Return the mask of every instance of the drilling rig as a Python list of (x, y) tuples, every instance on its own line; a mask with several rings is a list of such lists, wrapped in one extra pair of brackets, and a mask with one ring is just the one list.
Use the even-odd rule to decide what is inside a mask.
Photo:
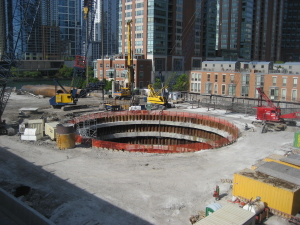
[(116, 92), (114, 93), (115, 99), (131, 99), (132, 97), (133, 90), (134, 73), (132, 57), (131, 38), (131, 26), (132, 20), (131, 20), (127, 22), (127, 36), (128, 50), (127, 67), (128, 71), (127, 69), (128, 84), (123, 87), (122, 87), (120, 92)]
[(15, 76), (11, 71), (12, 67), (16, 67), (20, 66), (20, 60), (24, 59), (24, 55), (26, 50), (26, 45), (30, 37), (31, 32), (32, 32), (36, 17), (38, 13), (41, 1), (42, 0), (16, 0), (12, 2), (10, 1), (4, 1), (2, 7), (3, 5), (3, 11), (2, 20), (5, 20), (7, 31), (6, 29), (6, 34), (5, 43), (0, 51), (2, 53), (0, 56), (0, 134), (7, 134), (7, 131), (5, 121), (1, 119), (3, 114), (11, 93), (12, 88), (8, 86)]

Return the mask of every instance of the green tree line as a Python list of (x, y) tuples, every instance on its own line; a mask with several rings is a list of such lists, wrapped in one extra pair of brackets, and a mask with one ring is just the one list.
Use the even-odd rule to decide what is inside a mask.
[[(164, 86), (168, 86), (167, 90), (168, 89), (170, 91), (188, 91), (189, 85), (189, 78), (187, 74), (178, 75), (175, 73), (174, 73), (170, 75), (164, 83)], [(161, 89), (162, 87), (162, 81), (158, 77), (153, 85), (154, 89)]]

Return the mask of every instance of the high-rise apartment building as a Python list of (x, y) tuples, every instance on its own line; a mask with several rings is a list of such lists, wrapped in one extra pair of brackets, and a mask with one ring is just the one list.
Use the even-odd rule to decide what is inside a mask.
[(82, 0), (52, 0), (49, 10), (51, 10), (51, 26), (59, 27), (60, 31), (61, 46), (62, 46), (61, 52), (63, 59), (71, 59), (75, 57), (75, 55), (81, 53), (82, 49), (82, 44), (81, 25), (83, 10), (82, 4)]
[[(96, 10), (94, 24), (94, 30), (92, 46), (92, 58), (94, 59), (101, 58), (103, 54), (103, 56), (109, 56), (114, 55), (118, 53), (117, 44), (117, 31), (118, 33), (117, 24), (118, 12), (119, 8), (118, 6), (119, 0), (95, 0), (97, 8)], [(103, 39), (103, 47), (102, 45), (102, 37)], [(102, 47), (104, 52), (102, 54)], [(103, 24), (103, 30), (101, 29)]]
[(281, 55), (281, 60), (284, 61), (300, 61), (300, 2), (297, 0), (285, 0), (284, 3), (284, 10), (283, 19), (282, 32)]
[[(41, 14), (39, 10), (40, 2), (37, 0), (2, 0), (1, 3), (1, 17), (0, 21), (3, 26), (1, 29), (1, 37), (2, 41), (1, 52), (7, 52), (8, 58), (15, 57), (19, 59), (23, 58), (25, 53), (29, 51), (40, 51), (41, 49), (39, 44), (41, 41), (37, 38), (40, 34), (37, 28), (40, 27), (40, 23), (41, 19), (40, 16)], [(3, 42), (3, 37), (5, 39)]]
[(252, 31), (253, 37), (252, 55), (251, 59), (261, 61), (276, 61), (280, 60), (281, 50), (281, 45), (283, 22), (283, 18), (284, 0), (276, 0), (270, 1), (258, 0), (254, 2), (253, 13), (254, 22)]
[(220, 56), (225, 60), (243, 60), (248, 61), (252, 60), (271, 61), (275, 61), (280, 59), (281, 30), (282, 26), (283, 0), (266, 1), (262, 0), (219, 0), (218, 3), (219, 14), (218, 33), (218, 44), (217, 46), (218, 56)]
[(253, 14), (253, 10), (254, 0), (218, 0), (217, 3), (219, 21), (216, 21), (218, 30), (218, 42), (217, 46), (218, 56), (224, 57), (224, 60), (237, 60), (239, 57), (245, 60), (251, 60), (252, 40), (252, 30)]
[(202, 0), (192, 0), (188, 1), (178, 0), (169, 1), (163, 0), (150, 0), (146, 1), (138, 0), (119, 0), (119, 38), (119, 53), (123, 55), (127, 55), (127, 21), (132, 20), (132, 45), (134, 58), (139, 58), (152, 59), (153, 65), (153, 70), (158, 71), (181, 71), (190, 69), (192, 65), (199, 63), (200, 67), (201, 57), (201, 13), (198, 11), (202, 9)]

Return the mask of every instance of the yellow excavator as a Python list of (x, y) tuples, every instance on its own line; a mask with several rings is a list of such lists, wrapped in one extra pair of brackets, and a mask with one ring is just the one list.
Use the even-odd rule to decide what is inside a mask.
[(131, 26), (132, 20), (131, 20), (127, 22), (127, 35), (128, 49), (127, 68), (128, 72), (127, 73), (128, 81), (128, 85), (124, 87), (121, 88), (121, 91), (117, 92), (114, 92), (114, 95), (115, 99), (131, 99), (132, 97), (133, 80), (134, 76), (133, 62), (132, 58), (131, 39)]
[(168, 101), (166, 97), (161, 95), (162, 91), (168, 88), (168, 86), (165, 86), (160, 89), (161, 90), (155, 91), (152, 84), (149, 84), (148, 87), (149, 90), (147, 100), (148, 103), (151, 103), (155, 105), (160, 105), (165, 107), (163, 108), (167, 108), (168, 106)]

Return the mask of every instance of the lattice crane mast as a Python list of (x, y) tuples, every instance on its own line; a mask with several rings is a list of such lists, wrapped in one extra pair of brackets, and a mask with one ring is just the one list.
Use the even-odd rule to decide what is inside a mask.
[(7, 86), (12, 80), (16, 76), (11, 73), (12, 67), (18, 67), (20, 64), (20, 60), (24, 59), (24, 54), (26, 51), (26, 44), (27, 44), (35, 22), (37, 14), (38, 14), (41, 0), (16, 0), (12, 3), (8, 1), (3, 3), (4, 7), (5, 16), (1, 15), (6, 19), (6, 35), (4, 47), (2, 50), (2, 54), (0, 60), (0, 134), (7, 134), (7, 131), (5, 127), (5, 121), (2, 121), (2, 117), (7, 103), (11, 94), (12, 88)]

